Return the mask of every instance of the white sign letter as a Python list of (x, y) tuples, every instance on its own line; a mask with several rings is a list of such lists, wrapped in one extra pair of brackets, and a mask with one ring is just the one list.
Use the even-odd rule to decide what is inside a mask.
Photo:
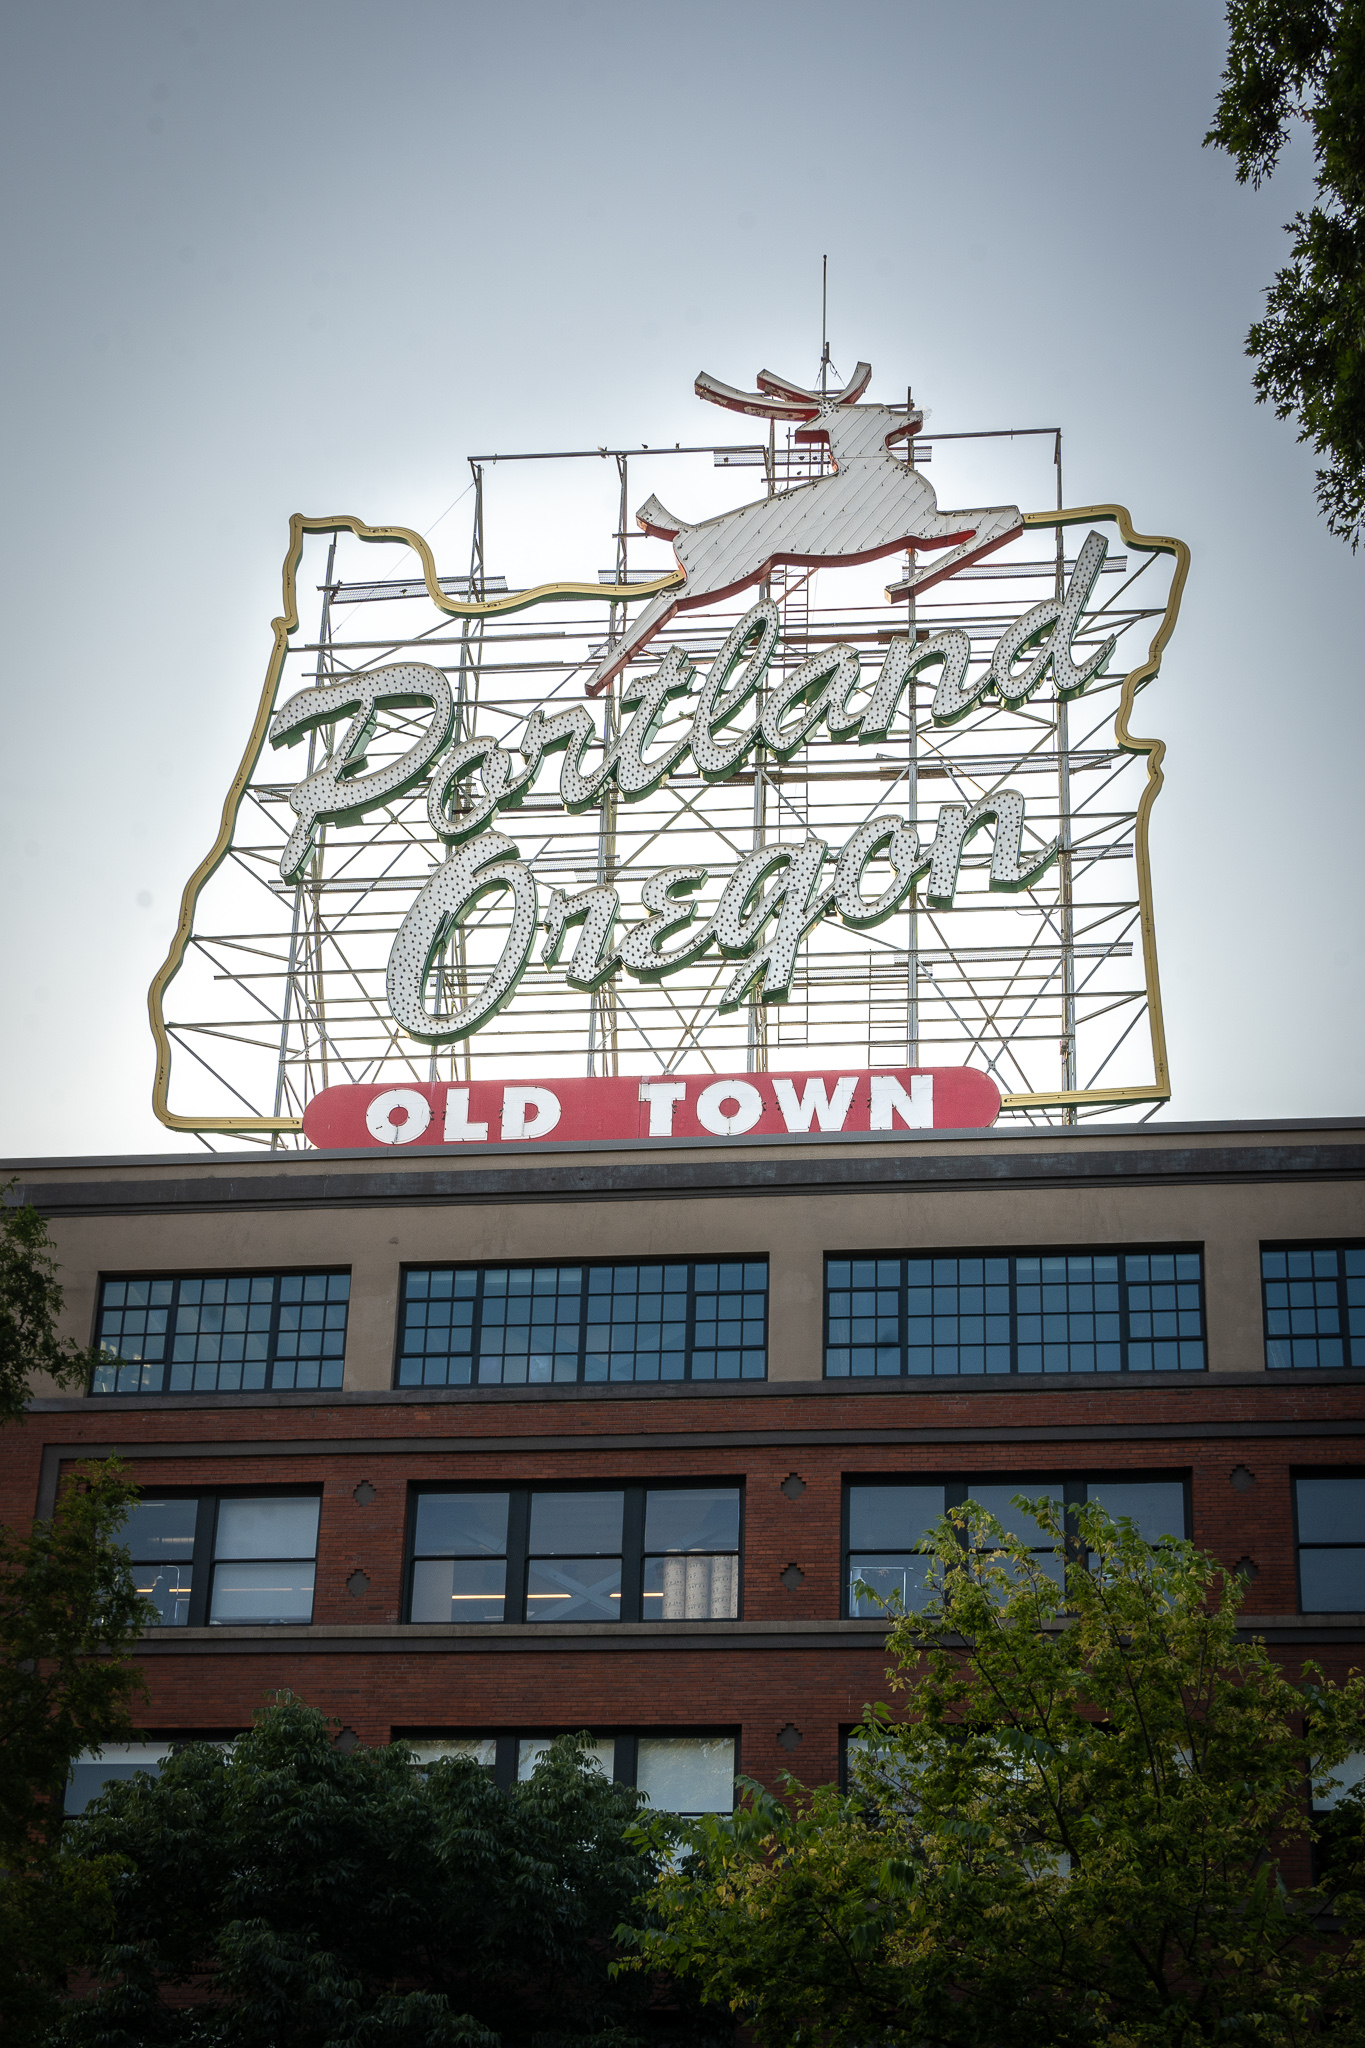
[(871, 1082), (871, 1103), (870, 1126), (872, 1130), (892, 1130), (897, 1115), (908, 1128), (933, 1128), (933, 1076), (929, 1074), (916, 1074), (911, 1077), (909, 1094), (894, 1075), (873, 1075)]
[[(429, 876), (395, 936), (388, 964), (386, 985), (390, 1014), (408, 1035), (428, 1044), (447, 1043), (469, 1035), (490, 1018), (513, 995), (532, 948), (537, 928), (536, 882), (529, 866), (517, 857), (517, 846), (500, 834), (488, 832), (449, 858)], [(475, 901), (502, 888), (513, 891), (513, 914), (501, 957), (461, 1010), (442, 1016), (426, 1010), (424, 996), (434, 961)]]
[(680, 1082), (658, 1081), (654, 1082), (642, 1081), (639, 1088), (639, 1100), (649, 1105), (648, 1136), (653, 1137), (671, 1137), (673, 1133), (673, 1118), (675, 1105), (686, 1098), (686, 1083)]
[[(760, 1091), (751, 1083), (739, 1080), (724, 1080), (712, 1084), (702, 1091), (696, 1102), (696, 1115), (703, 1128), (717, 1135), (741, 1135), (753, 1128), (763, 1114), (763, 1101)], [(727, 1101), (735, 1104), (734, 1113), (727, 1113), (723, 1106)]]
[[(431, 1106), (426, 1097), (413, 1089), (399, 1088), (387, 1091), (374, 1099), (366, 1110), (366, 1127), (372, 1137), (382, 1144), (411, 1144), (425, 1132), (431, 1120)], [(404, 1120), (396, 1124), (391, 1119), (395, 1111), (402, 1111)]]
[(845, 1076), (836, 1081), (832, 1098), (827, 1096), (823, 1081), (817, 1078), (808, 1080), (798, 1101), (793, 1082), (785, 1077), (773, 1078), (772, 1086), (788, 1132), (809, 1132), (813, 1116), (822, 1132), (841, 1131), (856, 1087), (856, 1076)]
[(561, 1105), (557, 1096), (548, 1089), (526, 1086), (504, 1088), (500, 1136), (505, 1141), (547, 1136), (560, 1121)]
[(445, 1142), (484, 1141), (488, 1138), (487, 1122), (469, 1123), (470, 1088), (466, 1087), (452, 1087), (447, 1091), (443, 1134)]

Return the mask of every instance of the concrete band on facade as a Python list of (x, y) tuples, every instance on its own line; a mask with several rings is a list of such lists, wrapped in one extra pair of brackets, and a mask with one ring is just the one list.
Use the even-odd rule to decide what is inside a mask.
[[(147, 1488), (300, 1487), (322, 1491), (314, 1617), (309, 1626), (168, 1628), (147, 1633), (145, 1728), (158, 1736), (243, 1728), (268, 1692), (289, 1686), (373, 1743), (406, 1732), (734, 1730), (742, 1770), (772, 1782), (787, 1768), (811, 1784), (836, 1775), (841, 1734), (885, 1688), (882, 1624), (842, 1618), (844, 1486), (861, 1475), (1044, 1480), (1068, 1474), (1180, 1475), (1188, 1481), (1194, 1541), (1253, 1574), (1245, 1622), (1293, 1666), (1315, 1656), (1336, 1676), (1360, 1656), (1365, 1616), (1299, 1612), (1292, 1482), (1296, 1473), (1365, 1467), (1365, 1370), (1267, 1370), (1259, 1262), (1262, 1245), (1365, 1242), (1365, 1121), (1160, 1125), (615, 1145), (481, 1147), (477, 1159), (431, 1150), (20, 1162), (2, 1171), (49, 1216), (66, 1293), (63, 1334), (91, 1343), (101, 1277), (332, 1267), (352, 1276), (343, 1385), (336, 1391), (76, 1397), (40, 1390), (24, 1427), (0, 1435), (4, 1519), (49, 1512), (64, 1465), (116, 1451)], [(862, 1381), (822, 1377), (826, 1254), (1083, 1250), (1188, 1247), (1203, 1253), (1206, 1372)], [(676, 1478), (743, 1484), (742, 1588), (737, 1619), (680, 1623), (438, 1625), (402, 1620), (410, 1488), (421, 1483), (667, 1482)], [(677, 1259), (766, 1258), (770, 1277), (766, 1381), (494, 1387), (394, 1387), (400, 1271), (440, 1263)]]

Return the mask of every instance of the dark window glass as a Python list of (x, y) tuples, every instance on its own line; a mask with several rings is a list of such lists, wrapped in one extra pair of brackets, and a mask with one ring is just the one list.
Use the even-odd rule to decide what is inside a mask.
[(106, 1359), (93, 1370), (91, 1392), (97, 1395), (339, 1388), (342, 1384), (350, 1282), (347, 1274), (323, 1273), (195, 1276), (170, 1279), (107, 1280), (102, 1283), (97, 1342)]
[(740, 1516), (739, 1488), (695, 1488), (675, 1489), (650, 1488), (646, 1494), (644, 1527), (643, 1618), (667, 1620), (733, 1619), (738, 1613)]
[[(1267, 1366), (1271, 1368), (1333, 1368), (1365, 1363), (1365, 1248), (1342, 1246), (1297, 1246), (1261, 1252), (1263, 1307)], [(1355, 1342), (1361, 1344), (1359, 1354), (1352, 1353)]]
[(1087, 1482), (1087, 1502), (1098, 1502), (1114, 1520), (1129, 1519), (1146, 1542), (1153, 1545), (1168, 1537), (1183, 1539), (1186, 1533), (1185, 1488), (1179, 1479), (1134, 1481), (1107, 1480)]
[(526, 1618), (527, 1622), (615, 1621), (621, 1618), (621, 1575), (624, 1493), (619, 1492), (534, 1492), (531, 1497), (529, 1555), (526, 1589)]
[(1016, 1496), (1053, 1498), (1061, 1512), (1097, 1500), (1115, 1520), (1126, 1516), (1149, 1543), (1186, 1535), (1185, 1489), (1182, 1479), (1072, 1478), (909, 1481), (851, 1481), (847, 1487), (847, 1544), (845, 1579), (848, 1615), (879, 1617), (886, 1611), (878, 1602), (894, 1599), (908, 1613), (927, 1603), (932, 1559), (913, 1548), (948, 1509), (971, 1499), (995, 1516), (1005, 1533), (1022, 1539), (1049, 1575), (1060, 1581), (1064, 1563), (1054, 1539), (1025, 1511), (1012, 1505)]
[(1198, 1251), (1122, 1252), (830, 1258), (826, 1262), (825, 1373), (832, 1378), (1201, 1370), (1205, 1368), (1202, 1256)]
[(505, 1608), (509, 1494), (503, 1493), (429, 1493), (418, 1496), (415, 1523), (414, 1560), (410, 1618), (415, 1622), (478, 1623), (503, 1620)]
[(119, 1535), (132, 1560), (137, 1591), (156, 1606), (160, 1625), (186, 1625), (193, 1581), (193, 1558), (198, 1502), (193, 1499), (151, 1499), (143, 1497), (132, 1510)]
[(1365, 1612), (1365, 1475), (1334, 1474), (1299, 1478), (1295, 1483), (1299, 1551), (1300, 1606), (1303, 1612)]
[(271, 1496), (259, 1498), (225, 1497), (218, 1502), (209, 1625), (254, 1625), (312, 1621), (319, 1504), (317, 1496), (289, 1498)]
[(416, 1496), (413, 1523), (413, 1564), (408, 1619), (414, 1622), (594, 1622), (728, 1619), (738, 1615), (739, 1598), (740, 1489), (734, 1486), (651, 1488), (638, 1485), (606, 1489), (513, 1489), (503, 1494), (423, 1491)]
[(105, 1743), (99, 1753), (85, 1752), (73, 1762), (66, 1785), (65, 1812), (71, 1815), (80, 1814), (110, 1783), (130, 1781), (142, 1772), (153, 1778), (159, 1776), (162, 1765), (171, 1752), (172, 1744), (165, 1742)]
[[(1022, 1493), (1031, 1498), (1052, 1494), (1056, 1482), (1043, 1482), (1038, 1485), (1023, 1483), (984, 1483), (970, 1482), (968, 1497), (977, 1502), (996, 1518), (1005, 1534), (1024, 1543), (1040, 1567), (1060, 1585), (1064, 1578), (1064, 1560), (1053, 1537), (1030, 1515), (1012, 1504), (1014, 1496)], [(1060, 1510), (1062, 1503), (1059, 1489), (1054, 1503)]]
[(846, 1577), (849, 1615), (881, 1616), (884, 1610), (879, 1601), (896, 1601), (906, 1612), (922, 1608), (929, 1596), (930, 1558), (914, 1554), (914, 1547), (946, 1510), (946, 1492), (944, 1484), (893, 1483), (889, 1484), (853, 1484), (848, 1488), (849, 1548)]
[[(652, 1731), (593, 1739), (586, 1750), (587, 1761), (618, 1783), (637, 1786), (651, 1808), (692, 1818), (706, 1813), (729, 1814), (733, 1809), (738, 1760), (735, 1736), (713, 1732), (663, 1735)], [(534, 1732), (506, 1731), (495, 1734), (394, 1735), (409, 1746), (419, 1766), (429, 1766), (449, 1757), (469, 1758), (488, 1771), (496, 1783), (506, 1786), (530, 1779), (554, 1738), (542, 1729)]]
[(766, 1376), (767, 1261), (676, 1261), (643, 1264), (410, 1269), (403, 1276), (397, 1376), (399, 1385), (492, 1385), (761, 1378)]

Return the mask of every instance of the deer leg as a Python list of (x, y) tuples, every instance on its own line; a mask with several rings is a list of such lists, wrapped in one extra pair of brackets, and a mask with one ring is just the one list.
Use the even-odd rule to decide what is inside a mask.
[(685, 584), (659, 593), (629, 625), (620, 640), (608, 646), (595, 666), (585, 688), (585, 695), (594, 696), (650, 641), (675, 613)]
[(915, 566), (910, 576), (886, 588), (886, 595), (892, 602), (920, 592), (949, 575), (957, 568), (980, 559), (1022, 531), (1022, 517), (1016, 507), (999, 507), (983, 511), (943, 517), (943, 524), (949, 531), (960, 530), (963, 519), (971, 521), (973, 529), (966, 541), (941, 553), (934, 553), (924, 567)]

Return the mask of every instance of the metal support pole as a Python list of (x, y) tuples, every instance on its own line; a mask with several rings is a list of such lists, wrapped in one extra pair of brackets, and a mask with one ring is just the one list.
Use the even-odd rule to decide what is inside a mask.
[[(1068, 707), (1061, 695), (1057, 696), (1056, 739), (1058, 765), (1059, 833), (1061, 848), (1058, 863), (1062, 958), (1061, 965), (1063, 1029), (1061, 1044), (1061, 1089), (1074, 1091), (1077, 1086), (1074, 931)], [(1056, 541), (1056, 597), (1060, 601), (1065, 589), (1064, 529), (1058, 525)], [(1057, 476), (1057, 510), (1063, 509), (1062, 433), (1057, 429), (1054, 458)], [(1073, 1125), (1078, 1118), (1075, 1105), (1063, 1106), (1062, 1121)]]
[[(273, 1114), (277, 1118), (282, 1115), (285, 1091), (287, 1053), (297, 965), (299, 930), (303, 899), (303, 885), (299, 881), (294, 890), (290, 937), (285, 979)], [(319, 650), (316, 679), (321, 684), (324, 657), (323, 650), (330, 645), (330, 609), (337, 538), (333, 533), (329, 544), (318, 632)], [(316, 731), (310, 734), (306, 773), (311, 775), (315, 766)], [(271, 1150), (282, 1149), (282, 1133), (274, 1132), (271, 1138)]]
[[(917, 889), (915, 884), (908, 897), (906, 1065), (915, 1066), (919, 1060), (920, 1023), (918, 993), (919, 963)], [(912, 678), (907, 693), (909, 724), (907, 783), (909, 822), (918, 829), (917, 679)], [(916, 606), (912, 587), (907, 596), (907, 630), (912, 653), (917, 635)], [(907, 418), (913, 409), (912, 390), (906, 387)], [(908, 575), (913, 577), (915, 558), (912, 550), (908, 555)], [(913, 465), (913, 443), (912, 439), (906, 453)]]

